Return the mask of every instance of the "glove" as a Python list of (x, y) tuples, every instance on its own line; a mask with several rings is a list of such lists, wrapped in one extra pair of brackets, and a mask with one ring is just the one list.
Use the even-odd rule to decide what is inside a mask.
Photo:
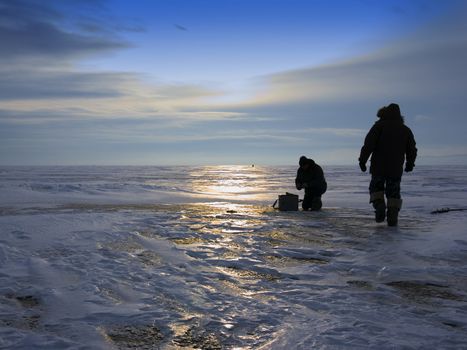
[(359, 165), (362, 172), (366, 172), (367, 168), (365, 163), (361, 162), (360, 161)]
[(413, 171), (414, 165), (412, 164), (406, 164), (405, 168), (405, 172), (409, 172)]

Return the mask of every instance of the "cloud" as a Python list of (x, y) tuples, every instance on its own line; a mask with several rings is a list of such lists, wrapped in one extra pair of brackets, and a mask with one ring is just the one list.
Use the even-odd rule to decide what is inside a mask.
[(367, 131), (362, 129), (348, 128), (305, 128), (305, 129), (293, 131), (299, 133), (313, 134), (326, 135), (330, 135), (342, 137), (352, 137), (350, 138), (366, 136), (365, 135)]
[(425, 122), (432, 121), (434, 118), (430, 116), (418, 114), (414, 118), (415, 122)]
[(101, 35), (88, 35), (84, 32), (66, 30), (61, 26), (64, 16), (50, 5), (34, 1), (14, 1), (2, 0), (0, 4), (0, 41), (2, 45), (2, 54), (0, 58), (0, 62), (20, 63), (30, 63), (39, 60), (43, 61), (51, 59), (55, 64), (61, 60), (73, 60), (86, 55), (99, 53), (103, 51), (113, 50), (128, 47), (128, 43), (118, 38), (112, 33), (101, 33)]
[(257, 97), (256, 103), (267, 103), (274, 104), (284, 102), (317, 101), (343, 99), (348, 100), (375, 98), (383, 98), (389, 96), (420, 98), (442, 98), (453, 94), (457, 95), (461, 94), (465, 85), (465, 63), (467, 59), (467, 41), (463, 38), (455, 42), (449, 43), (433, 43), (417, 49), (409, 48), (405, 50), (400, 49), (387, 55), (377, 54), (347, 62), (316, 68), (304, 69), (276, 74), (265, 78), (269, 83), (269, 91)]
[(467, 146), (460, 144), (456, 144), (454, 145), (442, 145), (434, 146), (428, 145), (425, 147), (419, 149), (419, 155), (417, 163), (420, 164), (434, 164), (432, 163), (441, 164), (457, 164), (465, 166), (467, 159)]
[(368, 55), (332, 64), (281, 72), (260, 78), (267, 88), (249, 101), (250, 105), (274, 105), (288, 103), (323, 101), (364, 101), (369, 99), (408, 98), (423, 100), (459, 97), (464, 94), (467, 78), (466, 64), (467, 60), (467, 31), (465, 11), (449, 23), (439, 22), (435, 26), (393, 43), (385, 48)]
[(89, 100), (84, 100), (81, 107), (77, 107), (76, 100), (72, 101), (65, 101), (58, 106), (49, 107), (50, 100), (44, 100), (41, 104), (36, 100), (29, 103), (22, 101), (13, 105), (11, 109), (6, 108), (0, 109), (0, 123), (8, 124), (29, 125), (47, 124), (54, 123), (54, 124), (81, 121), (96, 122), (94, 123), (109, 121), (127, 121), (134, 124), (151, 122), (160, 129), (176, 129), (188, 127), (194, 124), (212, 123), (218, 121), (225, 121), (246, 122), (253, 119), (244, 113), (220, 111), (191, 111), (187, 112), (158, 110), (148, 105), (134, 107), (131, 103), (129, 108), (123, 100), (121, 105), (116, 105), (110, 108), (105, 101), (90, 106)]
[(145, 104), (144, 99), (161, 102), (188, 101), (219, 94), (219, 91), (205, 87), (192, 84), (166, 84), (162, 83), (149, 85), (144, 82), (143, 76), (135, 73), (115, 72), (90, 72), (41, 69), (37, 70), (28, 69), (8, 72), (2, 72), (2, 78), (0, 82), (0, 101), (58, 99), (88, 99), (119, 98), (123, 96), (132, 96), (141, 99), (138, 105)]
[[(216, 126), (210, 125), (210, 132), (203, 132), (207, 125), (211, 121), (199, 122), (189, 128), (174, 128), (172, 124), (165, 122), (161, 123), (154, 121), (145, 120), (131, 125), (110, 125), (99, 132), (99, 138), (118, 143), (124, 140), (134, 140), (131, 142), (144, 143), (170, 144), (191, 143), (203, 143), (213, 141), (227, 142), (232, 141), (240, 141), (243, 143), (255, 143), (256, 145), (277, 144), (293, 146), (311, 144), (310, 139), (312, 135), (315, 148), (328, 147), (333, 140), (329, 140), (329, 136), (337, 136), (354, 140), (357, 136), (359, 142), (364, 130), (335, 129), (331, 128), (324, 129), (288, 130), (280, 130), (272, 128), (246, 128), (244, 120), (234, 128), (224, 129), (222, 121)], [(92, 134), (94, 133), (91, 129), (87, 134)], [(170, 132), (166, 132), (169, 128)]]
[[(23, 123), (34, 123), (56, 121), (62, 116), (64, 120), (80, 118), (149, 118), (160, 119), (164, 116), (170, 118), (206, 120), (225, 117), (233, 112), (199, 112), (195, 107), (201, 100), (219, 95), (221, 91), (217, 88), (193, 84), (154, 82), (142, 73), (124, 72), (87, 71), (76, 68), (76, 64), (84, 57), (129, 47), (129, 44), (118, 36), (118, 31), (143, 30), (135, 24), (129, 24), (113, 19), (107, 12), (102, 10), (100, 1), (89, 1), (77, 3), (61, 2), (43, 2), (31, 0), (10, 1), (0, 0), (0, 40), (2, 44), (2, 55), (0, 55), (0, 102), (3, 109), (0, 117), (3, 121)], [(183, 111), (194, 110), (191, 114)]]
[(125, 94), (125, 87), (135, 82), (135, 76), (131, 74), (120, 73), (88, 72), (29, 70), (18, 70), (11, 72), (2, 72), (2, 78), (0, 81), (0, 100), (18, 100), (41, 99), (64, 98), (68, 99), (79, 98), (88, 98), (119, 97)]
[(195, 99), (205, 97), (211, 97), (220, 95), (221, 91), (213, 89), (198, 85), (190, 84), (161, 84), (161, 85), (152, 87), (152, 90), (155, 96), (166, 100)]
[(113, 33), (91, 35), (78, 31), (73, 31), (67, 23), (68, 17), (53, 6), (54, 2), (24, 1), (25, 0), (14, 1), (0, 0), (0, 41), (2, 45), (2, 53), (0, 57), (0, 102), (7, 102), (17, 100), (47, 99), (98, 98), (118, 97), (125, 94), (125, 87), (136, 78), (129, 73), (97, 72), (84, 72), (73, 69), (73, 63), (86, 56), (128, 47), (128, 44)]

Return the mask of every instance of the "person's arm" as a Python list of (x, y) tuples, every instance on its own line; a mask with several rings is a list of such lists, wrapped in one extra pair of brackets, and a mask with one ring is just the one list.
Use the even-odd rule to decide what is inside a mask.
[(373, 152), (375, 150), (380, 132), (380, 127), (378, 123), (375, 123), (366, 136), (363, 147), (362, 146), (359, 158), (359, 163), (362, 170), (368, 160), (370, 156)]
[(295, 183), (297, 190), (301, 190), (303, 187), (302, 177), (300, 172), (300, 168), (297, 172), (296, 179), (295, 178)]
[(405, 171), (408, 172), (412, 171), (415, 165), (415, 161), (417, 156), (417, 151), (415, 139), (413, 134), (411, 130), (409, 129), (408, 128), (409, 134), (409, 135), (406, 147), (406, 162)]

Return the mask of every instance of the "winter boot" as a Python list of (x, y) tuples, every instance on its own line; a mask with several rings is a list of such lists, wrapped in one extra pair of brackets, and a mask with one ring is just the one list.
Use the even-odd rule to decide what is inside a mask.
[(388, 198), (387, 220), (387, 222), (388, 226), (397, 226), (398, 222), (398, 214), (400, 210), (402, 203), (402, 199), (394, 198)]
[(321, 209), (322, 205), (321, 197), (317, 196), (319, 197), (313, 197), (312, 201), (311, 202), (311, 206), (310, 210), (315, 211), (317, 211)]
[(374, 192), (370, 194), (370, 202), (373, 206), (375, 210), (375, 221), (378, 223), (384, 222), (386, 213), (386, 205), (384, 199), (384, 193), (385, 192), (382, 191), (378, 192)]

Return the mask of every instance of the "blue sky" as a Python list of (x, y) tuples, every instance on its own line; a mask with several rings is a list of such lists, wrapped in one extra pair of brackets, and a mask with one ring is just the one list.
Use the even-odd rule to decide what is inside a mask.
[(467, 7), (463, 1), (409, 0), (380, 1), (372, 0), (216, 0), (62, 1), (0, 0), (0, 41), (2, 45), (0, 66), (0, 165), (35, 164), (296, 164), (298, 157), (305, 154), (323, 164), (354, 164), (366, 133), (376, 119), (375, 113), (382, 106), (397, 101), (415, 135), (419, 150), (418, 164), (465, 164), (467, 159), (467, 124), (463, 104), (467, 83)]

